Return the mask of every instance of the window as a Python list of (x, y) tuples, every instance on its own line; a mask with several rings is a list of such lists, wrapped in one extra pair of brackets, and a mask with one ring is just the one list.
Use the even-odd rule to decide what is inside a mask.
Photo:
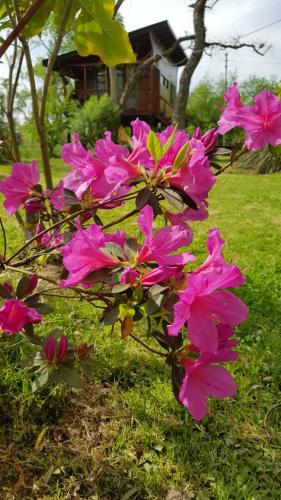
[(161, 76), (161, 85), (168, 89), (169, 89), (170, 83), (168, 79), (162, 75)]

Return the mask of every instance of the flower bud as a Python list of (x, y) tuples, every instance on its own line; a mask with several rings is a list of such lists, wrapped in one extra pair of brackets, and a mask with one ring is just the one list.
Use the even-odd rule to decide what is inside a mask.
[(25, 209), (27, 213), (34, 213), (34, 214), (39, 212), (43, 209), (43, 205), (42, 201), (38, 198), (37, 197), (34, 197), (27, 199), (24, 204), (24, 209)]
[(201, 140), (205, 147), (207, 153), (208, 152), (212, 150), (216, 147), (218, 136), (218, 135), (217, 131), (213, 128), (209, 130), (203, 135)]

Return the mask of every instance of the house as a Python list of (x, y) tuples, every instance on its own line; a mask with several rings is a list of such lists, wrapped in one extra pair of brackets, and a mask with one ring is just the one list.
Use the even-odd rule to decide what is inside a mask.
[[(153, 124), (168, 121), (172, 116), (176, 94), (177, 76), (178, 68), (186, 63), (186, 56), (179, 43), (167, 58), (162, 58), (154, 64), (147, 67), (143, 72), (139, 81), (126, 100), (122, 116), (122, 124), (127, 124), (137, 116)], [(100, 96), (105, 93), (110, 93), (110, 87), (109, 70), (98, 56), (94, 55), (82, 57), (75, 50), (58, 56), (53, 68), (65, 79), (67, 77), (73, 79), (75, 83), (74, 97), (82, 103), (92, 95)], [(151, 55), (163, 52), (171, 47), (176, 42), (176, 38), (167, 20), (130, 32), (129, 37), (138, 61), (144, 60)], [(132, 69), (132, 65), (124, 64), (116, 67), (117, 77), (117, 91), (120, 97)], [(42, 64), (47, 65), (48, 60), (44, 60)]]

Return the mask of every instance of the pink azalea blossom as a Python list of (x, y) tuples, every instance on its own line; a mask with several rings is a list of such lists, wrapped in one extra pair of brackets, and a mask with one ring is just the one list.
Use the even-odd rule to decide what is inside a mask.
[(226, 92), (225, 97), (227, 105), (218, 123), (219, 126), (218, 131), (220, 134), (224, 134), (234, 127), (239, 127), (245, 130), (246, 134), (245, 140), (245, 144), (249, 150), (259, 150), (263, 149), (269, 144), (274, 147), (281, 144), (281, 100), (268, 90), (263, 90), (254, 97), (254, 106), (243, 106), (237, 86), (236, 82)]
[[(114, 268), (120, 265), (119, 259), (106, 254), (102, 249), (106, 247), (106, 242), (111, 240), (109, 235), (107, 239), (100, 226), (94, 224), (85, 229), (78, 229), (70, 241), (60, 249), (62, 253), (64, 266), (68, 270), (69, 274), (67, 279), (61, 281), (61, 286), (64, 287), (74, 286), (81, 282), (91, 273), (100, 269), (110, 267)], [(113, 233), (112, 238), (114, 242), (116, 239), (116, 234)]]
[[(189, 411), (192, 416), (197, 420), (202, 420), (207, 412), (207, 397), (210, 396), (218, 399), (222, 399), (233, 396), (236, 391), (236, 384), (231, 374), (223, 367), (216, 364), (217, 360), (216, 355), (202, 355), (194, 362), (184, 357), (181, 361), (185, 369), (185, 375), (179, 393), (179, 398), (182, 403)], [(220, 361), (223, 360), (223, 355)]]
[(192, 137), (195, 139), (200, 140), (203, 144), (205, 148), (206, 153), (210, 152), (211, 151), (216, 147), (218, 139), (218, 134), (217, 130), (213, 128), (209, 130), (202, 136), (202, 134), (200, 128), (198, 128), (200, 127), (196, 128)]
[(40, 323), (43, 317), (33, 308), (27, 307), (24, 303), (19, 300), (15, 299), (8, 299), (0, 309), (0, 328), (6, 333), (11, 334), (16, 333), (22, 330), (26, 324), (33, 323)]
[(174, 307), (174, 322), (168, 327), (169, 335), (176, 336), (182, 327), (187, 323), (189, 340), (202, 352), (215, 352), (218, 348), (219, 337), (218, 330), (218, 324), (224, 324), (233, 327), (243, 322), (247, 319), (248, 309), (241, 299), (224, 289), (230, 287), (237, 287), (244, 283), (245, 279), (237, 266), (228, 264), (224, 262), (221, 250), (223, 242), (216, 230), (212, 230), (208, 242), (208, 248), (211, 253), (203, 265), (196, 271), (189, 275), (187, 286), (186, 290), (179, 292), (179, 300)]
[(28, 198), (24, 203), (24, 208), (27, 213), (29, 213), (33, 214), (38, 213), (42, 211), (44, 206), (43, 202), (40, 198), (36, 197), (31, 197), (33, 198)]
[[(74, 135), (74, 144), (66, 144), (62, 149), (62, 157), (67, 164), (72, 166), (73, 170), (64, 177), (63, 182), (64, 187), (74, 192), (78, 199), (82, 199), (85, 193), (89, 191), (94, 200), (109, 201), (113, 197), (120, 197), (127, 193), (134, 181), (142, 177), (146, 179), (152, 175), (157, 179), (157, 183), (161, 187), (169, 185), (186, 193), (198, 205), (206, 201), (208, 194), (216, 179), (210, 169), (209, 161), (206, 152), (215, 145), (216, 135), (215, 131), (210, 131), (199, 139), (194, 138), (190, 140), (185, 131), (176, 131), (172, 144), (156, 166), (146, 146), (147, 138), (150, 129), (149, 125), (138, 119), (132, 123), (133, 132), (131, 152), (128, 148), (112, 143), (111, 134), (107, 132), (104, 139), (98, 141), (94, 150), (95, 158), (90, 152), (85, 150), (79, 141), (78, 136)], [(175, 158), (182, 147), (190, 142), (186, 156), (186, 160), (178, 171), (173, 171)], [(174, 127), (171, 126), (156, 135), (163, 146), (174, 132)], [(113, 207), (112, 202), (108, 208)]]
[(68, 341), (66, 336), (62, 335), (59, 340), (58, 344), (53, 336), (50, 336), (45, 343), (43, 347), (43, 353), (45, 357), (49, 363), (54, 362), (61, 362), (66, 357), (68, 349)]
[(164, 227), (156, 231), (153, 237), (152, 233), (153, 221), (154, 216), (152, 206), (146, 205), (141, 211), (141, 213), (138, 219), (138, 223), (142, 232), (145, 236), (145, 240), (144, 244), (138, 253), (137, 260), (138, 263), (151, 260), (156, 261), (159, 265), (170, 266), (182, 266), (191, 261), (195, 260), (195, 258), (189, 251), (174, 255), (168, 255), (184, 246), (189, 245), (192, 241), (192, 235), (190, 232), (189, 228), (182, 225)]
[(227, 89), (224, 96), (226, 103), (226, 107), (223, 112), (218, 123), (219, 128), (218, 129), (218, 134), (224, 134), (233, 128), (237, 126), (237, 112), (243, 108), (237, 82), (234, 82), (232, 86)]
[(67, 211), (70, 206), (71, 205), (67, 206), (67, 199), (65, 196), (63, 181), (60, 181), (57, 186), (53, 191), (50, 191), (49, 196), (51, 204), (53, 205), (56, 210), (61, 211)]
[(30, 164), (18, 163), (13, 164), (11, 175), (0, 182), (0, 191), (5, 197), (4, 206), (7, 211), (14, 214), (18, 209), (20, 205), (24, 203), (30, 195), (32, 191), (32, 187), (39, 183), (39, 174), (36, 162), (32, 161)]
[(267, 90), (262, 90), (254, 99), (254, 106), (250, 107), (246, 106), (239, 110), (237, 117), (238, 126), (244, 129), (246, 133), (245, 144), (249, 150), (260, 150), (265, 148), (269, 144), (274, 147), (281, 144), (281, 100), (276, 96)]
[[(82, 199), (86, 191), (89, 189), (93, 200), (99, 200), (108, 199), (112, 196), (116, 197), (121, 196), (127, 192), (129, 187), (123, 185), (127, 179), (138, 175), (138, 171), (130, 166), (121, 155), (121, 149), (110, 141), (109, 134), (104, 142), (98, 144), (96, 151), (104, 161), (106, 157), (106, 164), (98, 158), (94, 158), (89, 151), (86, 151), (80, 142), (77, 134), (74, 134), (74, 144), (67, 144), (62, 147), (62, 159), (74, 169), (63, 178), (63, 187), (73, 191), (78, 199)], [(121, 158), (115, 158), (118, 151)], [(112, 143), (112, 147), (109, 147), (108, 143)]]
[(51, 248), (55, 246), (59, 245), (64, 242), (64, 238), (62, 234), (57, 230), (54, 229), (41, 236), (40, 243), (42, 246)]
[[(69, 272), (68, 278), (60, 283), (62, 287), (72, 286), (82, 282), (91, 273), (103, 268), (112, 268), (126, 265), (121, 277), (121, 283), (135, 283), (139, 275), (143, 284), (154, 279), (154, 283), (169, 279), (188, 262), (196, 259), (189, 251), (178, 254), (170, 254), (187, 245), (191, 242), (189, 231), (183, 226), (175, 226), (162, 228), (153, 234), (153, 210), (148, 204), (141, 211), (138, 221), (139, 226), (145, 237), (145, 241), (143, 245), (136, 243), (136, 254), (131, 264), (126, 254), (124, 248), (127, 239), (124, 231), (117, 231), (111, 234), (104, 233), (100, 226), (93, 224), (86, 229), (79, 228), (69, 243), (61, 248), (64, 266)], [(106, 251), (107, 242), (117, 244), (121, 252), (122, 256), (109, 255)], [(160, 269), (145, 273), (142, 265), (146, 263), (157, 263)], [(142, 266), (142, 271), (137, 269)]]

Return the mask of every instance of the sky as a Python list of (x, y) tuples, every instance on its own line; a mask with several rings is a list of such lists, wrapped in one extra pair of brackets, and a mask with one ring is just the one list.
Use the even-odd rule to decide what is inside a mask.
[[(262, 58), (246, 47), (238, 51), (228, 50), (228, 68), (229, 74), (235, 72), (238, 82), (244, 80), (251, 74), (268, 77), (275, 76), (281, 80), (281, 0), (219, 0), (212, 10), (208, 10), (206, 15), (207, 41), (219, 41), (224, 42), (231, 41), (235, 37), (248, 33), (280, 19), (279, 23), (246, 37), (242, 36), (241, 40), (248, 43), (257, 42), (264, 42), (273, 46)], [(193, 33), (192, 24), (192, 17), (193, 9), (187, 7), (193, 0), (125, 0), (120, 11), (124, 19), (125, 26), (128, 31), (134, 30), (164, 20), (168, 20), (176, 36), (180, 36)], [(204, 55), (193, 76), (191, 88), (194, 88), (198, 82), (207, 76), (211, 78), (218, 78), (224, 76), (224, 66), (225, 56), (223, 51), (216, 50), (211, 57)], [(34, 57), (45, 57), (45, 52), (38, 48), (31, 52)], [(6, 76), (5, 64), (0, 64), (0, 77)], [(187, 47), (187, 43), (184, 43), (183, 48)]]
[[(252, 50), (245, 48), (238, 50), (228, 50), (228, 71), (236, 73), (238, 82), (246, 79), (249, 75), (254, 74), (261, 77), (269, 77), (273, 75), (281, 80), (281, 0), (219, 0), (212, 10), (208, 10), (206, 15), (207, 41), (214, 41), (227, 42), (239, 35), (243, 35), (280, 19), (280, 23), (276, 24), (250, 36), (242, 37), (241, 41), (248, 43), (257, 42), (265, 42), (272, 45), (272, 49), (262, 57), (256, 54)], [(192, 17), (193, 9), (188, 7), (192, 0), (126, 0), (120, 10), (124, 18), (125, 28), (129, 31), (164, 20), (168, 20), (174, 32), (178, 36), (193, 33), (192, 24)], [(193, 76), (192, 83), (192, 88), (207, 75), (213, 79), (224, 75), (225, 52), (216, 50), (211, 57), (204, 55)], [(182, 44), (184, 48), (188, 44)]]

